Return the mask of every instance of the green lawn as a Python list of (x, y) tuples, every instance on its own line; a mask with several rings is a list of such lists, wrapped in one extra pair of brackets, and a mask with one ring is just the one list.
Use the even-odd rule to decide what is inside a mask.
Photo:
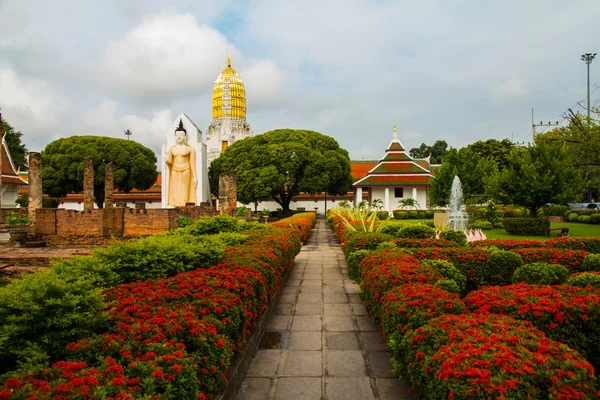
[[(561, 222), (559, 223), (551, 223), (551, 228), (557, 228), (568, 227), (570, 230), (570, 237), (600, 237), (600, 225), (566, 222)], [(507, 240), (514, 239), (526, 240), (530, 239), (535, 240), (546, 240), (550, 238), (543, 236), (522, 236), (510, 235), (503, 229), (493, 229), (491, 230), (484, 231), (488, 239), (503, 239)], [(396, 224), (417, 224), (432, 220), (410, 220), (392, 220), (391, 223)], [(559, 232), (553, 230), (552, 237), (557, 237)]]

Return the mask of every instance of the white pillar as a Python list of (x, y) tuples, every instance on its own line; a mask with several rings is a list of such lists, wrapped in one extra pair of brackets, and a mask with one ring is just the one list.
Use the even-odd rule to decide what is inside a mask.
[(412, 190), (412, 198), (416, 200), (418, 200), (417, 197), (417, 187), (413, 187)]
[(357, 188), (356, 189), (356, 195), (354, 203), (355, 206), (358, 206), (358, 204), (361, 200), (362, 202), (362, 189), (363, 188), (359, 187)]
[(387, 187), (385, 188), (384, 203), (384, 209), (389, 212), (391, 211), (389, 208), (389, 187)]

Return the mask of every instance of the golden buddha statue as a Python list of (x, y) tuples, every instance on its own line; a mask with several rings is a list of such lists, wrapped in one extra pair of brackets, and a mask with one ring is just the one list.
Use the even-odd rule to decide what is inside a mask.
[(193, 146), (187, 145), (187, 132), (183, 126), (181, 118), (179, 126), (175, 131), (176, 144), (170, 147), (165, 157), (165, 162), (169, 170), (168, 193), (168, 199), (167, 204), (176, 207), (182, 207), (189, 203), (196, 203), (196, 189), (197, 183), (196, 160), (196, 151)]

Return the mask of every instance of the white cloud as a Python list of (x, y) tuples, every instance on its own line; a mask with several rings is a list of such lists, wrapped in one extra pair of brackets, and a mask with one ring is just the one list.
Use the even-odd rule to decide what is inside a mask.
[(10, 68), (0, 69), (0, 100), (5, 118), (16, 128), (26, 133), (26, 139), (35, 141), (47, 132), (52, 130), (63, 124), (67, 118), (70, 106), (68, 101), (57, 94), (49, 83), (35, 79), (22, 79)]
[(530, 93), (527, 83), (522, 79), (517, 78), (513, 78), (505, 81), (501, 83), (492, 89), (492, 92), (498, 101), (503, 102), (507, 102), (520, 101), (525, 99), (529, 97)]
[(280, 94), (282, 90), (285, 78), (283, 72), (279, 70), (275, 64), (271, 61), (254, 61), (243, 67), (238, 72), (244, 82), (247, 94), (251, 94), (251, 102), (249, 102), (250, 108), (275, 105), (280, 99)]

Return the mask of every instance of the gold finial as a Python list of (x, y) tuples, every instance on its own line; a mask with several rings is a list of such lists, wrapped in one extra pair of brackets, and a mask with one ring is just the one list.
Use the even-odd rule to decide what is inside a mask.
[(230, 67), (231, 67), (232, 61), (233, 63), (233, 57), (232, 59), (229, 55), (226, 60), (227, 66)]
[(396, 121), (394, 118), (394, 133), (396, 133)]
[(20, 175), (20, 171), (21, 173), (20, 168), (22, 167), (18, 166), (17, 175)]

